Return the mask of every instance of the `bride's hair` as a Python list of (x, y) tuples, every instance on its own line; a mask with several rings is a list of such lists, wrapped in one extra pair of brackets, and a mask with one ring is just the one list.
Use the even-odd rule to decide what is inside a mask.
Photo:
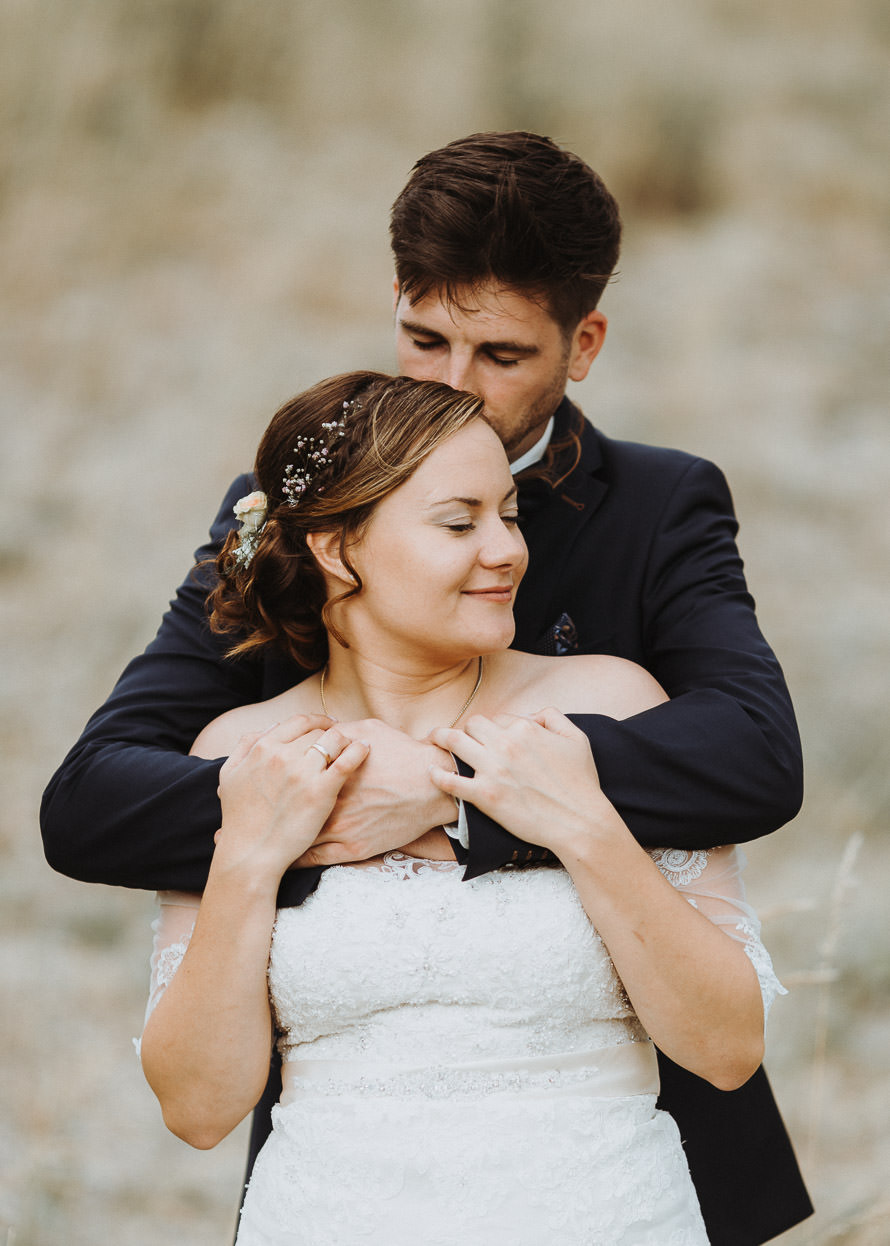
[[(483, 400), (440, 383), (355, 371), (325, 380), (284, 404), (274, 416), (259, 445), (254, 471), (257, 488), (266, 494), (267, 518), (249, 558), (239, 557), (239, 533), (230, 532), (215, 562), (217, 580), (206, 601), (212, 631), (236, 635), (228, 656), (253, 654), (272, 644), (307, 670), (319, 669), (328, 658), (328, 632), (344, 644), (331, 619), (331, 607), (361, 591), (362, 581), (349, 561), (348, 547), (359, 537), (380, 500), (404, 483), (436, 447), (482, 414)], [(353, 587), (328, 602), (325, 580), (305, 538), (312, 533), (339, 533), (339, 556), (354, 582)]]

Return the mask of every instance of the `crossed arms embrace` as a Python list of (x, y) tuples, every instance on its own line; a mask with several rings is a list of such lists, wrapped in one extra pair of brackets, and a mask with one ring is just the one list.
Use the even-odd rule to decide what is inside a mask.
[[(802, 793), (802, 766), (796, 724), (781, 669), (759, 631), (734, 542), (735, 522), (723, 476), (709, 464), (676, 455), (679, 462), (663, 498), (651, 499), (658, 516), (641, 515), (637, 526), (655, 526), (639, 556), (643, 599), (631, 603), (628, 629), (610, 579), (632, 578), (628, 555), (616, 546), (611, 566), (579, 568), (563, 599), (579, 627), (579, 651), (595, 652), (611, 622), (616, 652), (648, 667), (672, 700), (622, 722), (602, 715), (572, 716), (590, 740), (603, 789), (644, 846), (711, 847), (723, 842), (745, 842), (774, 830), (796, 814)], [(78, 879), (139, 888), (201, 890), (205, 884), (220, 816), (217, 791), (221, 762), (187, 755), (202, 727), (224, 711), (276, 695), (301, 677), (294, 665), (276, 659), (226, 660), (227, 639), (211, 634), (204, 613), (207, 582), (193, 572), (181, 586), (152, 644), (128, 665), (106, 703), (97, 711), (47, 787), (40, 815), (45, 848), (51, 866)], [(333, 814), (305, 863), (317, 866), (365, 857), (410, 841), (428, 827), (452, 820), (453, 805), (428, 779), (438, 750), (409, 740), (381, 724), (362, 723), (359, 734), (373, 745), (359, 775), (345, 787)], [(496, 824), (470, 807), (470, 875), (505, 864), (526, 851)], [(198, 560), (210, 557), (232, 525), (231, 506), (252, 484), (246, 476), (233, 482)], [(314, 887), (318, 871), (308, 867), (285, 879), (283, 901), (299, 899)], [(583, 634), (587, 594), (616, 618), (595, 622), (596, 635)], [(537, 582), (534, 540), (529, 541), (533, 558), (521, 597), (534, 600)], [(517, 648), (535, 648), (534, 623), (524, 629), (520, 608)], [(620, 526), (629, 549), (639, 536), (632, 523)], [(621, 447), (610, 443), (620, 467)]]

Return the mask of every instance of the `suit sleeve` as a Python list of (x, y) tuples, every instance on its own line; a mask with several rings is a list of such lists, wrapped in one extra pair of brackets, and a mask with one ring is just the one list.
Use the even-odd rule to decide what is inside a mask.
[[(779, 663), (760, 632), (735, 541), (737, 526), (729, 489), (720, 470), (704, 460), (691, 459), (664, 500), (649, 534), (649, 550), (640, 591), (642, 655), (630, 654), (648, 668), (670, 695), (672, 701), (622, 722), (595, 715), (571, 715), (590, 740), (603, 788), (643, 846), (703, 848), (748, 841), (771, 832), (795, 816), (802, 800), (803, 771), (799, 737), (791, 701)], [(471, 875), (526, 856), (528, 848), (469, 809)]]
[[(104, 705), (92, 716), (80, 737), (46, 787), (41, 807), (41, 827), (46, 857), (52, 868), (79, 880), (158, 890), (202, 890), (206, 878), (220, 816), (216, 791), (220, 763), (187, 756), (189, 747), (203, 726), (222, 711), (259, 698), (258, 664), (225, 660), (225, 642), (211, 633), (203, 610), (208, 583), (193, 571), (180, 587), (151, 645), (127, 666)], [(251, 487), (248, 476), (233, 482), (212, 528), (209, 543), (196, 553), (199, 561), (215, 554), (233, 524), (232, 504)]]

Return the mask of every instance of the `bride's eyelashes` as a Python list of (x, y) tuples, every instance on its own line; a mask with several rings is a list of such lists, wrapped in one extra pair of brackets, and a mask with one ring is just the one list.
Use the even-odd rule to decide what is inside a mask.
[[(464, 533), (474, 530), (476, 526), (472, 520), (465, 520), (463, 521), (450, 522), (443, 525), (447, 530), (457, 533)], [(517, 527), (519, 520), (518, 512), (501, 515), (501, 520), (507, 527)]]

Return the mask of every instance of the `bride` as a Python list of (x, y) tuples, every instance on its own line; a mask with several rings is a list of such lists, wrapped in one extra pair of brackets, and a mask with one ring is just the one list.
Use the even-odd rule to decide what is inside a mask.
[[(666, 699), (646, 671), (617, 657), (538, 657), (511, 651), (513, 600), (527, 561), (507, 458), (477, 399), (435, 383), (356, 372), (324, 382), (281, 408), (264, 436), (255, 465), (259, 491), (238, 503), (242, 526), (218, 557), (219, 580), (209, 600), (212, 627), (234, 633), (238, 655), (274, 644), (315, 674), (272, 700), (231, 710), (203, 729), (192, 750), (205, 758), (228, 757), (220, 778), (222, 820), (205, 894), (163, 893), (155, 933), (152, 991), (141, 1047), (142, 1064), (170, 1129), (195, 1147), (212, 1147), (252, 1110), (265, 1086), (273, 1041), (283, 1059), (283, 1092), (245, 1197), (239, 1246), (293, 1243), (626, 1246), (696, 1246), (707, 1241), (675, 1122), (654, 1107), (658, 1086), (654, 1042), (675, 1061), (727, 1091), (743, 1084), (761, 1063), (765, 1007), (779, 988), (744, 899), (737, 850), (647, 852), (638, 845), (600, 788), (586, 739), (559, 710), (627, 718)], [(328, 869), (304, 905), (275, 911), (280, 878), (313, 844), (343, 788), (368, 757), (360, 724), (371, 717), (441, 748), (433, 781), (459, 804), (466, 799), (523, 840), (550, 850), (554, 865), (502, 870), (465, 882), (444, 827), (382, 857)]]

